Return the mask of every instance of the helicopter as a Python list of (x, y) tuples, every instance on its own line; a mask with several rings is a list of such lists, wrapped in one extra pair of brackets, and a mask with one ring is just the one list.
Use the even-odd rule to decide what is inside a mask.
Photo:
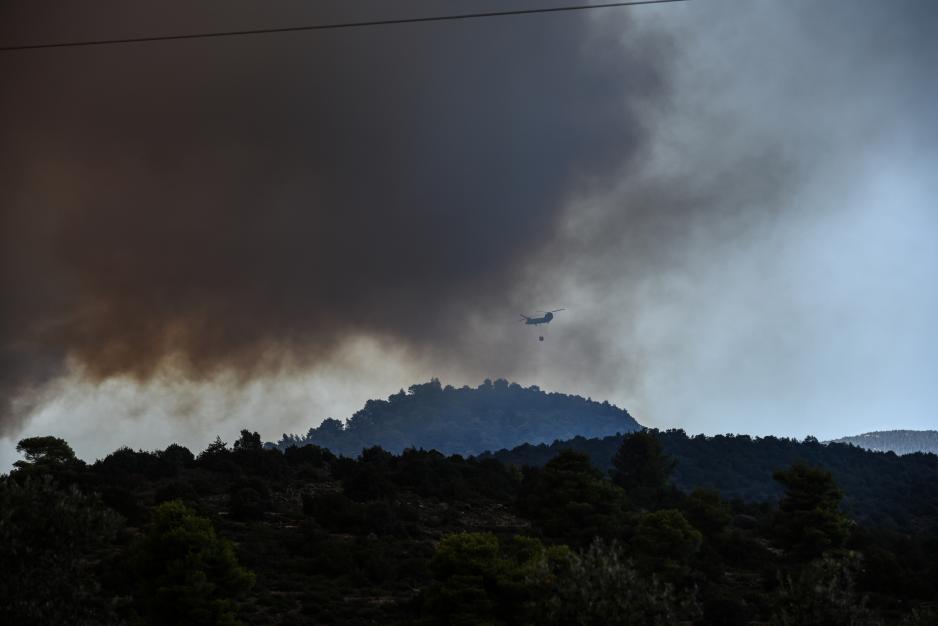
[[(550, 311), (538, 311), (544, 314), (540, 317), (531, 317), (521, 314), (522, 319), (526, 325), (532, 325), (536, 326), (540, 324), (548, 324), (554, 319), (554, 313), (566, 310), (563, 308)], [(539, 335), (539, 341), (544, 341), (544, 335)]]

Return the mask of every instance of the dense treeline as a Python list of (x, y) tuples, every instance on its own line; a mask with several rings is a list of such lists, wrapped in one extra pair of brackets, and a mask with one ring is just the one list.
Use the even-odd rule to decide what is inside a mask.
[(932, 430), (919, 431), (913, 430), (894, 430), (890, 431), (876, 431), (834, 440), (835, 443), (851, 444), (865, 449), (885, 452), (890, 451), (900, 455), (911, 454), (919, 452), (938, 454), (938, 431)]
[[(891, 453), (872, 452), (846, 444), (823, 444), (811, 437), (801, 441), (770, 436), (755, 438), (746, 435), (688, 436), (682, 430), (652, 431), (666, 452), (677, 461), (673, 483), (686, 492), (699, 488), (716, 489), (726, 500), (775, 501), (781, 496), (782, 488), (772, 477), (774, 471), (799, 462), (822, 466), (830, 470), (845, 494), (843, 508), (855, 519), (872, 525), (907, 531), (923, 526), (938, 526), (938, 456), (922, 453), (901, 456)], [(547, 445), (525, 445), (484, 456), (491, 457), (516, 466), (542, 466), (562, 450), (571, 449), (587, 454), (594, 465), (605, 472), (612, 468), (612, 459), (622, 442), (621, 436), (591, 439), (580, 437)]]
[(121, 449), (89, 466), (76, 458), (66, 442), (52, 437), (26, 439), (18, 446), (26, 457), (0, 484), (0, 620), (12, 624), (355, 624), (378, 623), (457, 624), (932, 624), (938, 617), (933, 602), (938, 595), (938, 529), (933, 525), (902, 532), (856, 523), (843, 511), (842, 491), (828, 470), (810, 463), (795, 463), (769, 471), (780, 495), (774, 503), (728, 501), (712, 488), (686, 492), (673, 484), (683, 462), (669, 455), (661, 433), (640, 431), (619, 439), (600, 470), (586, 454), (564, 447), (542, 464), (520, 468), (492, 458), (468, 458), (410, 449), (397, 456), (374, 446), (352, 460), (316, 446), (264, 449), (258, 434), (244, 431), (232, 447), (218, 439), (197, 455), (176, 444), (155, 453)]
[(526, 388), (502, 379), (494, 381), (486, 380), (478, 388), (443, 386), (436, 378), (427, 383), (410, 386), (408, 392), (401, 391), (385, 400), (370, 400), (345, 423), (329, 418), (303, 436), (285, 434), (275, 445), (281, 449), (309, 444), (325, 447), (337, 454), (353, 456), (365, 448), (377, 445), (396, 454), (408, 448), (434, 449), (445, 453), (473, 454), (515, 446), (527, 442), (549, 442), (578, 435), (597, 437), (634, 431), (641, 428), (626, 411), (606, 402), (599, 403), (579, 396), (544, 392), (536, 386)]

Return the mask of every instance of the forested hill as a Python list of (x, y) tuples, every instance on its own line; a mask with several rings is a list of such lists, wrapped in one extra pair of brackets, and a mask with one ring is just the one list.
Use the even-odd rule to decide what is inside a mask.
[(833, 443), (849, 443), (869, 450), (886, 452), (890, 451), (902, 455), (920, 452), (938, 454), (938, 431), (932, 430), (921, 431), (911, 430), (893, 430), (891, 431), (877, 431), (836, 439)]
[(294, 445), (316, 444), (339, 454), (354, 457), (365, 448), (377, 445), (396, 454), (407, 448), (434, 449), (444, 453), (472, 454), (512, 447), (525, 443), (542, 443), (579, 436), (598, 437), (635, 431), (642, 428), (626, 411), (606, 402), (599, 403), (579, 396), (544, 392), (536, 386), (526, 387), (500, 379), (493, 382), (488, 379), (478, 388), (443, 386), (435, 379), (427, 383), (415, 385), (384, 400), (371, 400), (344, 423), (331, 417), (303, 436), (285, 434), (275, 445), (281, 449)]
[[(773, 472), (799, 461), (824, 467), (831, 472), (845, 495), (843, 504), (846, 511), (858, 520), (874, 525), (910, 530), (919, 525), (938, 526), (938, 456), (920, 453), (902, 456), (891, 453), (875, 452), (844, 444), (824, 444), (810, 437), (802, 441), (772, 437), (753, 438), (747, 435), (687, 436), (681, 429), (661, 432), (654, 431), (666, 453), (677, 461), (672, 481), (682, 490), (689, 491), (698, 487), (717, 489), (725, 498), (752, 501), (775, 500), (782, 494), (779, 485), (773, 478)], [(564, 449), (571, 449), (587, 454), (595, 466), (605, 472), (613, 466), (611, 462), (622, 440), (621, 436), (590, 439), (580, 437), (547, 445), (526, 445), (484, 456), (519, 466), (542, 466)]]

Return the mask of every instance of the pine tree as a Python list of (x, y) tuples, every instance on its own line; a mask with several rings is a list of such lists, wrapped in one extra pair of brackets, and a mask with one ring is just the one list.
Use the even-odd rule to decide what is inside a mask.
[(797, 462), (790, 469), (775, 471), (773, 478), (784, 486), (785, 494), (779, 505), (774, 527), (777, 543), (794, 557), (809, 559), (819, 556), (828, 550), (842, 546), (849, 535), (850, 520), (840, 511), (839, 507), (843, 494), (837, 486), (830, 472), (820, 467), (812, 467)]
[(654, 508), (667, 488), (669, 479), (676, 465), (674, 460), (664, 453), (661, 445), (653, 431), (643, 430), (625, 436), (612, 462), (614, 467), (610, 472), (613, 482), (622, 488), (634, 504), (644, 508)]

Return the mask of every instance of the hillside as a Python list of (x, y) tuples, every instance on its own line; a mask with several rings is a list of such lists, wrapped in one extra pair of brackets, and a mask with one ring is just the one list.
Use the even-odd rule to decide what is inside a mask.
[[(844, 493), (844, 509), (856, 519), (873, 525), (908, 530), (921, 526), (938, 525), (938, 456), (923, 454), (899, 456), (841, 444), (823, 444), (810, 437), (802, 441), (773, 437), (751, 437), (747, 435), (688, 436), (681, 430), (655, 432), (665, 452), (677, 460), (673, 480), (676, 486), (687, 492), (699, 487), (716, 489), (728, 500), (738, 499), (751, 502), (777, 500), (781, 493), (779, 485), (772, 477), (774, 471), (800, 461), (829, 469)], [(613, 436), (594, 439), (579, 437), (546, 445), (527, 445), (482, 456), (518, 466), (542, 466), (564, 449), (570, 449), (587, 454), (595, 466), (606, 472), (612, 467), (611, 461), (623, 437)]]
[(377, 445), (397, 454), (407, 448), (434, 449), (447, 454), (473, 454), (531, 443), (551, 442), (576, 436), (599, 437), (636, 431), (642, 427), (626, 411), (606, 402), (599, 403), (579, 396), (544, 392), (536, 386), (525, 387), (500, 379), (493, 382), (487, 380), (478, 388), (443, 386), (435, 379), (427, 383), (415, 385), (384, 400), (371, 400), (344, 423), (335, 419), (326, 419), (318, 428), (311, 428), (305, 436), (286, 435), (274, 445), (282, 450), (294, 445), (299, 446), (313, 444), (328, 448), (334, 453), (354, 457), (365, 448)]
[(894, 430), (890, 431), (876, 431), (837, 439), (832, 442), (850, 444), (869, 450), (885, 452), (890, 451), (900, 455), (911, 454), (919, 452), (938, 454), (938, 431), (932, 430), (921, 431), (911, 430)]
[[(938, 592), (938, 525), (918, 524), (902, 535), (853, 522), (839, 511), (840, 495), (828, 472), (794, 465), (774, 477), (785, 494), (778, 504), (731, 502), (710, 491), (681, 492), (666, 485), (667, 477), (628, 472), (655, 458), (654, 448), (627, 458), (611, 481), (582, 454), (563, 450), (541, 467), (519, 471), (495, 460), (408, 449), (398, 456), (372, 447), (356, 458), (338, 457), (317, 446), (263, 449), (259, 434), (244, 430), (231, 447), (218, 439), (198, 454), (176, 444), (149, 453), (123, 448), (90, 465), (76, 458), (67, 442), (51, 436), (20, 441), (25, 457), (10, 476), (0, 476), (0, 561), (0, 624), (240, 624), (250, 625), (491, 624), (495, 626), (558, 626), (590, 624), (935, 624), (938, 614), (932, 602)], [(892, 487), (893, 475), (872, 462), (885, 457), (904, 466), (912, 457), (868, 453), (850, 446), (833, 446), (854, 455), (860, 470)], [(730, 445), (762, 455), (768, 449), (745, 437), (726, 438), (713, 448), (712, 441), (683, 437), (688, 447), (716, 454)], [(593, 453), (618, 438), (584, 440)], [(917, 504), (934, 506), (934, 492), (922, 491)], [(659, 444), (658, 439), (634, 432), (629, 441)], [(922, 509), (897, 512), (921, 520)], [(549, 452), (549, 446), (529, 446), (528, 451)], [(787, 446), (825, 447), (784, 441)], [(934, 467), (925, 479), (935, 483)]]

